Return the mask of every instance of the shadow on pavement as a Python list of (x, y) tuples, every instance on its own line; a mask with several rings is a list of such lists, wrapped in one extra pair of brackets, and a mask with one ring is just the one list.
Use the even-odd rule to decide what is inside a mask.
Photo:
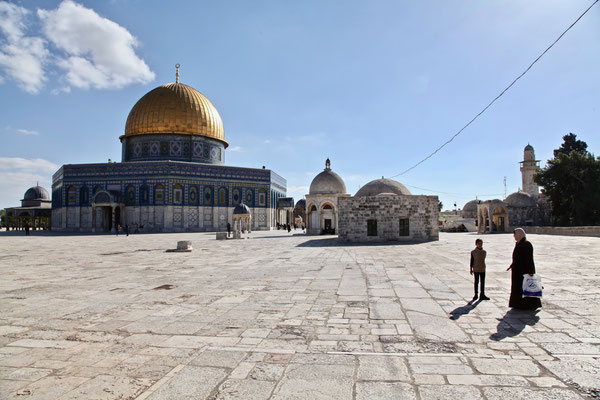
[(405, 241), (365, 242), (355, 242), (343, 241), (339, 240), (337, 236), (334, 236), (330, 238), (309, 240), (297, 245), (297, 247), (343, 247), (366, 246), (391, 246), (414, 245), (422, 244), (426, 243), (430, 243), (431, 241), (420, 242), (414, 241)]
[(464, 306), (459, 307), (455, 309), (450, 312), (450, 319), (453, 320), (457, 320), (462, 316), (467, 314), (475, 308), (481, 301), (482, 300), (478, 300), (474, 302), (473, 301), (469, 302)]
[(497, 332), (489, 336), (492, 341), (499, 341), (509, 337), (513, 337), (519, 335), (524, 330), (526, 326), (533, 326), (541, 319), (537, 316), (538, 310), (521, 310), (513, 308), (506, 313), (504, 317), (498, 319)]

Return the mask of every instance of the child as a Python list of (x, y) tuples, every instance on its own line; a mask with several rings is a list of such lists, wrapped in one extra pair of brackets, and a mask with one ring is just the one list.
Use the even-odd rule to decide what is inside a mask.
[(485, 265), (486, 252), (483, 248), (483, 242), (480, 238), (475, 240), (476, 248), (471, 252), (470, 267), (470, 273), (471, 275), (475, 274), (474, 281), (474, 296), (472, 301), (476, 301), (478, 297), (478, 291), (479, 281), (481, 280), (480, 290), (481, 294), (478, 300), (491, 300), (485, 294), (485, 277), (486, 263)]

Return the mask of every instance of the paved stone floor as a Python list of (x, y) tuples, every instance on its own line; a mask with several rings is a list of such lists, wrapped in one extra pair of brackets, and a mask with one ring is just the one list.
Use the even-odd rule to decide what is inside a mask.
[[(473, 294), (472, 279), (468, 272), (469, 251), (474, 247), (475, 234), (441, 234), (438, 243), (342, 246), (333, 239), (276, 231), (253, 233), (250, 240), (216, 241), (213, 234), (155, 234), (123, 236), (20, 236), (0, 232), (0, 399), (381, 399), (563, 399), (598, 398), (600, 385), (600, 238), (529, 235), (535, 249), (536, 264), (545, 286), (543, 309), (536, 313), (508, 311), (507, 305), (510, 280), (508, 268), (513, 245), (512, 235), (483, 235), (488, 256), (487, 293), (493, 300), (467, 305)], [(186, 238), (193, 242), (194, 251), (189, 253), (165, 252)]]

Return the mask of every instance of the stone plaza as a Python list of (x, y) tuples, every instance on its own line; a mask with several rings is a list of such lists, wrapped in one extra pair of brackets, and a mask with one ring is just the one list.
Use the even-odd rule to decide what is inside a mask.
[[(0, 399), (359, 399), (579, 399), (600, 397), (600, 238), (529, 235), (544, 288), (543, 308), (536, 313), (508, 309), (511, 272), (507, 272), (514, 242), (511, 234), (440, 233), (438, 242), (347, 245), (330, 236), (307, 236), (293, 229), (291, 233), (276, 231), (253, 232), (248, 240), (215, 240), (214, 233), (61, 236), (50, 232), (34, 232), (27, 238), (20, 232), (0, 232)], [(473, 294), (473, 278), (469, 274), (469, 254), (477, 237), (482, 237), (488, 254), (486, 293), (492, 300), (468, 304)], [(181, 240), (191, 240), (193, 252), (171, 252)]]

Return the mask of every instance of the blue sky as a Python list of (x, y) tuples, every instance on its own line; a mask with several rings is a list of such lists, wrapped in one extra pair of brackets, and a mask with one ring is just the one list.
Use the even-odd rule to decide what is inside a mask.
[[(102, 1), (0, 1), (0, 208), (18, 205), (25, 190), (37, 182), (50, 190), (52, 175), (61, 164), (121, 160), (119, 136), (123, 134), (127, 115), (137, 100), (153, 88), (175, 80), (175, 63), (181, 63), (181, 82), (196, 88), (211, 100), (222, 116), (229, 145), (225, 159), (227, 165), (271, 168), (288, 180), (288, 193), (297, 200), (307, 193), (312, 178), (324, 168), (325, 158), (330, 157), (333, 170), (342, 176), (351, 195), (372, 179), (396, 175), (421, 160), (460, 129), (514, 79), (591, 4), (592, 0), (472, 1), (279, 1), (194, 1), (124, 0)], [(600, 4), (595, 7), (505, 95), (449, 145), (420, 166), (396, 179), (409, 187), (413, 194), (438, 194), (446, 209), (473, 199), (503, 198), (505, 176), (507, 195), (521, 187), (519, 165), (525, 145), (531, 143), (543, 165), (570, 131), (588, 143), (590, 151), (600, 154)]]

